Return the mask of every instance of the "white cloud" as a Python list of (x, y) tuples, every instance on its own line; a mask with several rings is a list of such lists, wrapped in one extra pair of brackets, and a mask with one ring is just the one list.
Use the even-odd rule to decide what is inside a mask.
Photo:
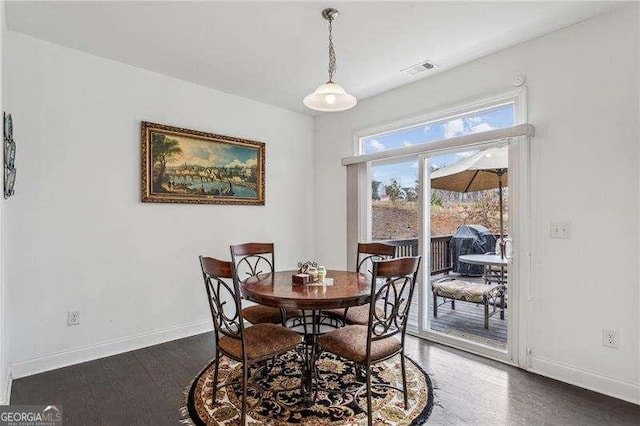
[(410, 167), (414, 169), (418, 169), (419, 165), (418, 167), (418, 162), (415, 162), (411, 163)]
[[(455, 119), (443, 124), (445, 138), (450, 138), (460, 136), (469, 133), (474, 133), (487, 131), (494, 129), (491, 125), (482, 121), (482, 118), (477, 116), (464, 119)], [(465, 121), (472, 125), (465, 131)]]
[(464, 121), (461, 119), (455, 119), (444, 123), (444, 134), (445, 138), (450, 138), (458, 136), (464, 133)]
[(386, 146), (377, 140), (373, 139), (369, 141), (369, 145), (373, 150), (378, 151), (382, 151), (386, 150)]
[(403, 141), (403, 145), (406, 147), (415, 145), (411, 142), (407, 141)]
[(428, 133), (431, 129), (432, 126), (430, 125), (425, 125), (424, 128), (424, 133)]
[[(180, 154), (172, 158), (169, 162), (177, 166), (185, 164), (202, 166), (205, 167), (210, 167), (218, 161), (218, 149), (214, 144), (206, 143), (183, 143), (182, 146), (183, 152)], [(184, 142), (181, 139), (180, 142)]]
[(255, 159), (250, 159), (243, 163), (238, 159), (236, 158), (231, 162), (226, 165), (226, 167), (237, 167), (235, 166), (243, 167), (247, 167), (256, 166), (257, 164), (257, 160)]
[(481, 123), (471, 127), (471, 133), (475, 133), (480, 132), (491, 130), (493, 129), (493, 127), (487, 123), (483, 122)]

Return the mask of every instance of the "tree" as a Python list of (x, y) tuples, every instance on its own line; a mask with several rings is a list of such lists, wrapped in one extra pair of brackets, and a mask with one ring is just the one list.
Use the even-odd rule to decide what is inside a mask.
[[(468, 223), (478, 224), (486, 227), (496, 234), (500, 231), (499, 220), (500, 213), (499, 202), (499, 195), (497, 190), (487, 190), (476, 193), (477, 201), (472, 203), (468, 210)], [(508, 234), (508, 204), (504, 199), (503, 211), (504, 233)]]
[(442, 197), (439, 190), (432, 190), (431, 193), (431, 200), (430, 202), (432, 206), (438, 206), (442, 207), (443, 206), (443, 202)]
[(400, 185), (396, 179), (392, 179), (390, 185), (385, 185), (385, 192), (389, 197), (393, 204), (397, 202), (397, 201), (405, 198), (405, 194)]
[(406, 200), (409, 201), (418, 201), (420, 192), (420, 189), (419, 180), (415, 180), (415, 182), (414, 187), (410, 188), (404, 188), (404, 191), (406, 195)]
[(416, 188), (410, 187), (406, 187), (408, 188), (403, 188), (403, 190), (406, 196), (406, 201), (412, 202), (416, 202), (418, 199), (418, 194), (415, 189)]
[(372, 183), (372, 200), (375, 200), (380, 201), (379, 188), (382, 182), (380, 181), (372, 180), (371, 185)]
[(158, 192), (162, 190), (162, 184), (166, 170), (166, 165), (170, 158), (183, 152), (182, 151), (177, 140), (167, 138), (164, 134), (152, 133), (152, 159), (154, 167), (158, 164), (158, 171), (154, 185), (154, 191)]

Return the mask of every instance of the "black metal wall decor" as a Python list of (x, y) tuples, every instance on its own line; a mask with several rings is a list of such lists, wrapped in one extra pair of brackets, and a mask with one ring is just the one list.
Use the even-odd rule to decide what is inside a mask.
[(11, 114), (3, 113), (4, 125), (4, 198), (6, 199), (15, 194), (14, 188), (16, 175), (15, 163), (16, 145), (13, 136), (13, 123)]

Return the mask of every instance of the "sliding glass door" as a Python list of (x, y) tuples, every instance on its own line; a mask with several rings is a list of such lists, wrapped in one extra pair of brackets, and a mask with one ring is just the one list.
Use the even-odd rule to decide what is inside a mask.
[[(396, 245), (397, 256), (423, 255), (422, 270), (410, 313), (409, 330), (413, 334), (508, 361), (515, 359), (510, 346), (516, 333), (512, 326), (517, 303), (513, 298), (517, 284), (510, 261), (513, 244), (511, 201), (517, 195), (510, 186), (509, 155), (511, 151), (509, 141), (462, 144), (455, 150), (436, 148), (431, 153), (428, 143), (515, 125), (516, 102), (508, 102), (444, 119), (361, 138), (361, 154), (374, 154), (383, 158), (369, 163), (367, 189), (368, 199), (364, 228), (364, 239)], [(383, 151), (425, 143), (425, 148), (417, 155), (384, 158)]]
[(430, 235), (429, 253), (431, 262), (429, 296), (422, 298), (425, 307), (422, 333), (443, 336), (472, 345), (479, 345), (488, 349), (506, 353), (508, 342), (509, 312), (507, 308), (509, 265), (509, 255), (504, 248), (510, 240), (509, 227), (508, 147), (482, 146), (477, 148), (428, 157), (425, 175), (430, 185), (428, 203), (424, 204), (424, 216)]

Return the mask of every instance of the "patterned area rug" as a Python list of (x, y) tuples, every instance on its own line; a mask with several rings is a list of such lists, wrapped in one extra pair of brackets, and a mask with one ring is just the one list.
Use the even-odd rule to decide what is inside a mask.
[[(250, 381), (247, 404), (247, 425), (367, 425), (366, 390), (361, 391), (356, 401), (353, 394), (363, 385), (356, 378), (356, 372), (352, 363), (330, 354), (322, 354), (318, 362), (320, 390), (313, 406), (305, 405), (300, 389), (301, 365), (301, 355), (295, 351), (290, 351), (276, 360), (270, 370), (258, 375), (262, 377)], [(374, 425), (422, 425), (430, 415), (433, 404), (433, 390), (429, 376), (410, 358), (406, 358), (409, 407), (405, 412), (402, 393), (389, 387), (374, 386), (372, 390)], [(226, 386), (218, 389), (216, 405), (211, 402), (214, 360), (194, 380), (188, 388), (186, 404), (181, 410), (183, 424), (198, 425), (236, 425), (240, 423), (239, 411), (242, 394), (239, 387)], [(399, 355), (372, 367), (372, 383), (390, 384), (401, 388), (401, 369)], [(220, 383), (241, 379), (242, 373), (241, 364), (222, 356), (219, 372)], [(327, 390), (344, 391), (331, 393)]]

